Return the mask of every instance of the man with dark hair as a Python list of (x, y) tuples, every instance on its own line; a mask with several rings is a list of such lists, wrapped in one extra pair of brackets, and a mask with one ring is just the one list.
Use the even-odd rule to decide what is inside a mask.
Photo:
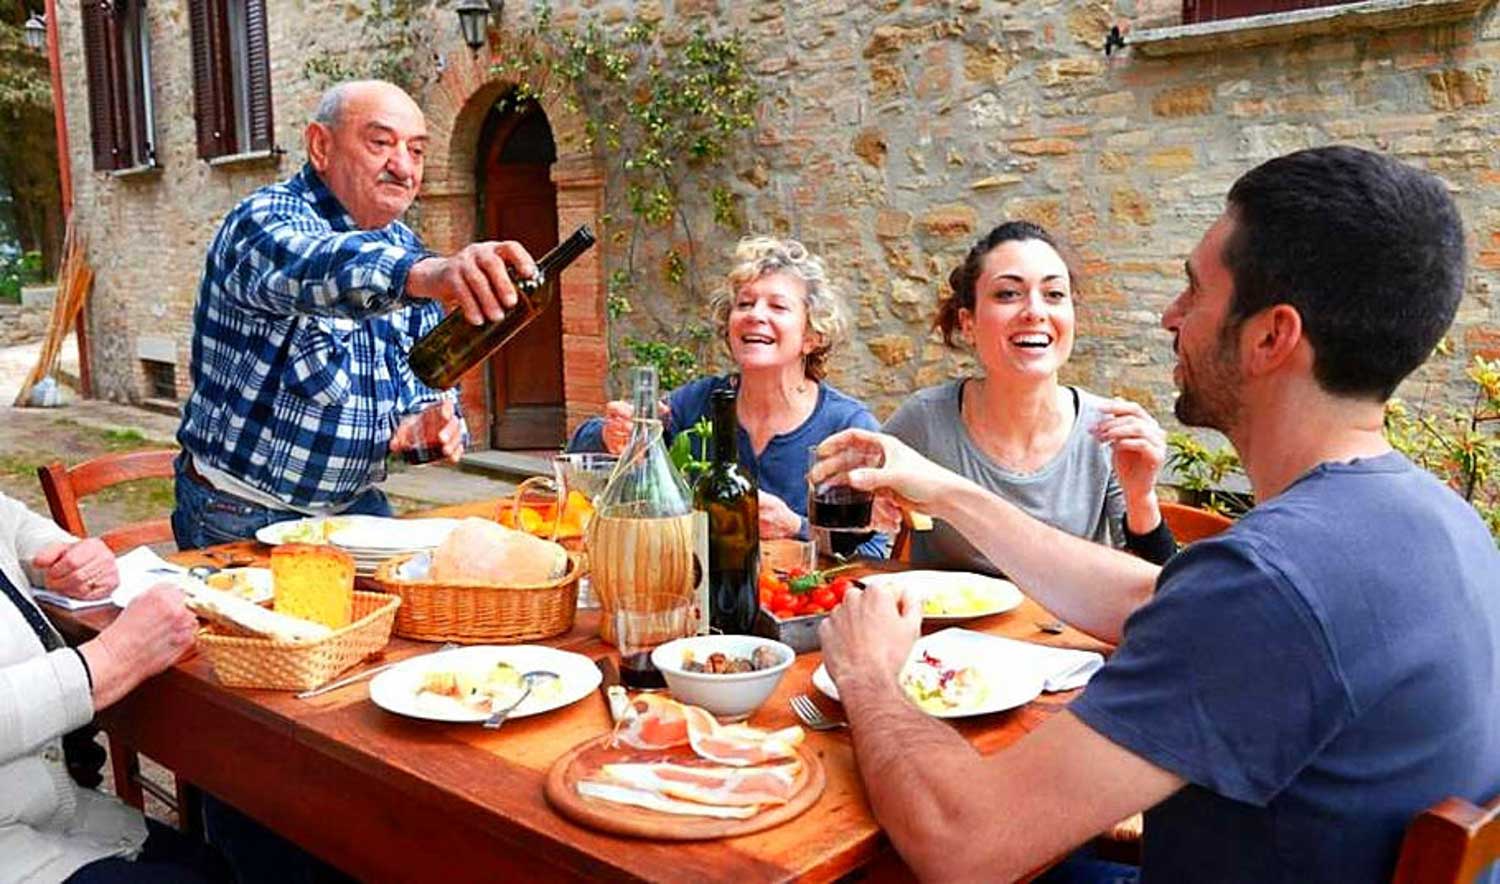
[(812, 480), (843, 474), (855, 487), (876, 489), (948, 521), (1043, 604), (1076, 626), (1120, 646), (1083, 696), (1008, 751), (982, 759), (959, 735), (906, 702), (896, 681), (920, 625), (920, 605), (882, 590), (852, 591), (821, 629), (825, 661), (850, 715), (857, 755), (873, 809), (901, 854), (925, 879), (1012, 879), (1050, 861), (1133, 812), (1146, 810), (1143, 877), (1153, 881), (1388, 881), (1404, 829), (1418, 812), (1450, 794), (1485, 803), (1500, 790), (1500, 553), (1476, 513), (1452, 491), (1390, 449), (1382, 433), (1383, 400), (1436, 345), (1454, 317), (1464, 279), (1462, 227), (1443, 185), (1434, 177), (1367, 151), (1339, 147), (1304, 151), (1273, 160), (1246, 174), (1187, 262), (1187, 288), (1166, 311), (1162, 323), (1174, 336), (1179, 418), (1226, 432), (1242, 456), (1259, 504), (1226, 533), (1191, 545), (1161, 569), (1051, 529), (887, 437), (852, 430), (824, 442)]

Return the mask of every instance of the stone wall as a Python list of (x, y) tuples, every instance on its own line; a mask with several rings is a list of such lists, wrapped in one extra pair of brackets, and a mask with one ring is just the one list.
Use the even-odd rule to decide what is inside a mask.
[(51, 313), (50, 306), (33, 306), (0, 302), (0, 347), (8, 347), (37, 341), (45, 337)]
[[(617, 25), (635, 15), (661, 18), (669, 34), (716, 22), (737, 28), (751, 40), (753, 69), (765, 93), (754, 139), (733, 157), (731, 179), (750, 229), (796, 236), (827, 258), (854, 311), (857, 338), (834, 364), (833, 381), (887, 413), (911, 390), (969, 370), (971, 358), (944, 350), (927, 328), (948, 272), (975, 237), (1000, 219), (1026, 217), (1056, 229), (1083, 256), (1089, 277), (1069, 379), (1105, 393), (1130, 394), (1163, 416), (1170, 410), (1170, 347), (1156, 320), (1181, 283), (1181, 261), (1220, 209), (1229, 185), (1240, 173), (1266, 158), (1298, 148), (1341, 141), (1384, 150), (1445, 177), (1469, 223), (1473, 270), (1449, 357), (1437, 359), (1413, 383), (1454, 378), (1473, 353), (1500, 354), (1500, 313), (1492, 292), (1500, 262), (1500, 155), (1491, 85), (1500, 54), (1500, 27), (1492, 8), (1467, 21), (1305, 37), (1285, 44), (1152, 59), (1130, 49), (1108, 58), (1099, 50), (1113, 21), (1168, 24), (1173, 3), (1089, 0), (737, 3), (726, 0), (590, 0), (558, 4), (562, 22), (587, 14)], [(96, 377), (101, 395), (126, 399), (140, 395), (135, 340), (144, 333), (177, 339), (185, 380), (192, 300), (207, 238), (234, 201), (259, 184), (288, 175), (300, 161), (300, 128), (317, 92), (301, 71), (320, 41), (357, 40), (356, 2), (269, 0), (277, 141), (291, 152), (274, 165), (237, 170), (210, 168), (194, 156), (185, 14), (173, 3), (150, 7), (163, 172), (133, 180), (91, 173), (76, 5), (60, 4), (74, 177), (99, 279), (91, 312)], [(616, 333), (668, 337), (702, 314), (703, 305), (645, 271), (635, 313), (621, 320)], [(699, 267), (712, 278), (734, 236), (695, 215)], [(652, 232), (636, 265), (645, 268), (682, 238), (677, 229)], [(457, 57), (464, 54), (446, 10), (435, 19), (436, 48)], [(629, 219), (613, 177), (605, 177), (605, 207), (620, 230)], [(622, 265), (622, 249), (605, 249), (606, 271)], [(493, 50), (504, 53), (508, 30), (500, 31)], [(507, 29), (525, 12), (507, 8)]]

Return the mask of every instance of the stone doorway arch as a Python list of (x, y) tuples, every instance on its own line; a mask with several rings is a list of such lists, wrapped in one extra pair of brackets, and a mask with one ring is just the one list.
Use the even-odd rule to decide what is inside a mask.
[[(585, 145), (584, 118), (549, 95), (539, 102), (551, 126), (557, 157), (550, 170), (556, 193), (559, 240), (584, 223), (600, 237), (598, 245), (583, 256), (564, 274), (561, 288), (563, 382), (567, 431), (603, 409), (608, 362), (604, 238), (600, 225), (604, 207), (604, 174), (602, 162)], [(512, 81), (490, 77), (488, 53), (455, 55), (439, 81), (428, 90), (423, 102), (431, 138), (420, 205), (419, 229), (428, 247), (444, 254), (473, 241), (479, 228), (479, 199), (475, 173), (484, 121), (496, 102), (517, 85)], [(483, 366), (464, 378), (464, 405), (475, 447), (488, 444), (493, 420), (489, 407), (488, 381)]]

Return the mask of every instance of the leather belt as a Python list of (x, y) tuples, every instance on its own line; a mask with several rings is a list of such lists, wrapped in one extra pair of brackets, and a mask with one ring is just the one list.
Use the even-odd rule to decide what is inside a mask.
[(184, 460), (183, 474), (188, 478), (197, 484), (203, 487), (215, 491), (219, 491), (212, 484), (197, 471), (194, 464), (194, 460), (190, 454), (184, 452), (183, 456)]

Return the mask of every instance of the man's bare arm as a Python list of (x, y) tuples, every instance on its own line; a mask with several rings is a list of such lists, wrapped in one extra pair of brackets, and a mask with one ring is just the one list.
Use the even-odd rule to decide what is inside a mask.
[(1127, 616), (1151, 597), (1160, 568), (1119, 550), (1078, 537), (1036, 520), (1005, 500), (970, 481), (948, 473), (952, 480), (931, 506), (932, 514), (947, 521), (1032, 598), (1073, 626), (1112, 644), (1119, 644)]
[(1040, 868), (1119, 821), (1166, 798), (1182, 786), (1183, 780), (1114, 744), (1064, 710), (1012, 748), (988, 758), (981, 757), (951, 728), (919, 711), (899, 695), (897, 687), (839, 685), (850, 713), (858, 766), (874, 813), (902, 857), (923, 881), (1011, 881)]
[(991, 492), (931, 462), (892, 436), (861, 430), (846, 430), (825, 440), (818, 448), (819, 460), (809, 473), (814, 482), (843, 477), (853, 486), (891, 496), (903, 507), (924, 511), (948, 522), (1039, 603), (1075, 626), (1107, 642), (1118, 644), (1128, 615), (1151, 597), (1159, 568), (1127, 554), (1072, 535), (1042, 523)]

